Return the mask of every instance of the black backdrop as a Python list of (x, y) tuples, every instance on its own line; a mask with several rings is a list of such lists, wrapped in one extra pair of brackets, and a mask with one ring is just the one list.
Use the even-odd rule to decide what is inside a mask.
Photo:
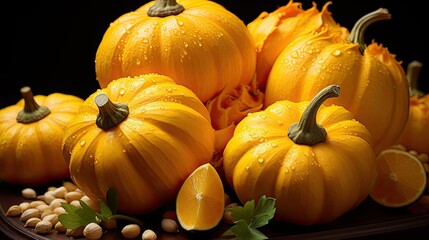
[[(19, 90), (22, 86), (27, 85), (33, 89), (33, 93), (47, 95), (54, 92), (59, 92), (76, 95), (85, 98), (91, 94), (99, 87), (95, 77), (95, 53), (103, 35), (109, 24), (121, 15), (134, 10), (149, 0), (62, 0), (60, 1), (12, 1), (8, 8), (3, 8), (3, 14), (7, 14), (8, 18), (3, 24), (3, 41), (7, 41), (3, 48), (3, 61), (2, 88), (0, 99), (1, 108), (14, 104), (21, 98)], [(361, 0), (357, 1), (333, 0), (329, 8), (335, 20), (343, 26), (351, 29), (356, 20), (367, 13), (381, 7), (387, 8), (392, 15), (392, 19), (378, 22), (367, 29), (365, 38), (368, 43), (373, 39), (387, 47), (391, 53), (395, 54), (397, 60), (402, 61), (404, 68), (411, 60), (417, 60), (423, 62), (423, 68), (421, 74), (420, 88), (429, 93), (429, 66), (427, 44), (422, 35), (428, 28), (423, 21), (425, 16), (422, 7), (417, 0), (400, 1), (396, 0)], [(279, 6), (286, 5), (289, 0), (256, 0), (251, 2), (246, 0), (215, 0), (242, 19), (245, 25), (257, 17), (261, 11), (272, 11)], [(313, 1), (308, 0), (296, 1), (302, 2), (304, 10), (310, 8)], [(316, 0), (319, 10), (328, 0)]]

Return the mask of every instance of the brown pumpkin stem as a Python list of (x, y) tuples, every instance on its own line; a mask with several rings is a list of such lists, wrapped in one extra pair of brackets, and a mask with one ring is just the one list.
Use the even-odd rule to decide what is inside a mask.
[(410, 62), (407, 67), (407, 78), (409, 83), (410, 91), (410, 96), (415, 96), (420, 97), (424, 95), (424, 93), (418, 89), (418, 80), (422, 66), (422, 63), (418, 61), (415, 60), (415, 61)]
[(312, 146), (318, 143), (325, 141), (327, 133), (325, 129), (320, 125), (316, 123), (316, 116), (319, 108), (326, 99), (333, 97), (338, 97), (340, 93), (340, 86), (336, 85), (330, 85), (321, 90), (311, 101), (305, 110), (299, 122), (293, 124), (289, 127), (288, 136), (294, 143), (298, 144), (302, 144)]
[(185, 10), (183, 6), (182, 5), (177, 3), (176, 0), (156, 0), (156, 1), (148, 10), (147, 14), (151, 17), (164, 17), (172, 15), (176, 15), (179, 14)]
[(354, 43), (358, 43), (359, 51), (360, 49), (361, 54), (363, 54), (366, 47), (364, 40), (364, 33), (367, 27), (373, 23), (380, 20), (391, 19), (391, 15), (388, 10), (384, 8), (380, 8), (375, 11), (369, 13), (360, 18), (355, 24), (350, 33), (348, 40)]
[(99, 109), (99, 113), (96, 119), (96, 124), (100, 129), (106, 130), (116, 126), (127, 118), (129, 114), (129, 107), (125, 104), (119, 103), (115, 103), (111, 102), (107, 95), (102, 93), (95, 97), (95, 102)]
[(50, 109), (45, 106), (39, 106), (39, 105), (35, 100), (32, 92), (30, 87), (26, 86), (21, 88), (21, 90), (20, 90), (24, 100), (24, 109), (18, 113), (16, 120), (21, 123), (26, 123), (24, 124), (35, 122), (40, 120), (44, 118), (48, 115), (50, 114)]

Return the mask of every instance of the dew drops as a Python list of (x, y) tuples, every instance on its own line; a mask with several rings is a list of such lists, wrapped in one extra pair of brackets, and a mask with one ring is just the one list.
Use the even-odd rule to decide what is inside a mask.
[(82, 146), (82, 147), (86, 144), (86, 140), (82, 140), (81, 142), (80, 140), (80, 146)]
[(331, 54), (331, 55), (336, 56), (340, 56), (341, 54), (341, 50), (337, 49), (338, 50), (334, 50)]
[(259, 157), (258, 160), (258, 162), (262, 164), (264, 162), (264, 158), (263, 157)]
[(250, 166), (248, 165), (244, 168), (247, 170), (251, 169), (250, 168)]

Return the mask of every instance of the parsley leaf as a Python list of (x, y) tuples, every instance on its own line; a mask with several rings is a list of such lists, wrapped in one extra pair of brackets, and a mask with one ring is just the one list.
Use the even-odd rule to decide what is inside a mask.
[(80, 200), (79, 201), (81, 208), (71, 205), (67, 203), (61, 203), (61, 205), (67, 213), (59, 215), (59, 220), (63, 226), (69, 229), (75, 229), (79, 227), (88, 225), (90, 223), (95, 223), (99, 224), (104, 221), (107, 221), (113, 219), (125, 219), (140, 225), (144, 224), (139, 220), (128, 216), (117, 214), (116, 213), (118, 205), (118, 198), (116, 193), (113, 188), (110, 188), (106, 195), (107, 204), (100, 200), (98, 201), (100, 208), (100, 212), (97, 212), (91, 209), (84, 201)]
[(256, 229), (265, 225), (273, 218), (276, 210), (275, 205), (275, 199), (264, 195), (259, 199), (259, 201), (255, 208), (255, 201), (253, 200), (247, 202), (242, 206), (234, 206), (234, 207), (225, 209), (225, 211), (231, 211), (232, 220), (236, 224), (222, 234), (222, 237), (235, 235), (238, 240), (244, 239), (249, 240), (258, 240), (269, 239), (263, 233)]

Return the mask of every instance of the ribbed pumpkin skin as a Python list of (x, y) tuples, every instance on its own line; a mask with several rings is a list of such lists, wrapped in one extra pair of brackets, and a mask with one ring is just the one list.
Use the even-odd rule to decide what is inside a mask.
[[(87, 98), (79, 112), (66, 129), (63, 145), (63, 154), (69, 164), (71, 179), (93, 199), (104, 199), (109, 188), (114, 188), (118, 194), (120, 211), (135, 214), (152, 212), (166, 202), (174, 199), (182, 183), (191, 172), (199, 166), (210, 161), (214, 150), (214, 131), (210, 123), (210, 119), (207, 109), (193, 92), (183, 86), (174, 83), (170, 77), (154, 74), (148, 74), (132, 78), (122, 78), (111, 82), (105, 89), (99, 90)], [(105, 93), (113, 103), (119, 102), (127, 104), (129, 109), (129, 114), (127, 118), (116, 126), (106, 130), (99, 128), (95, 122), (99, 110), (94, 102), (95, 96), (101, 93)]]
[(105, 33), (98, 47), (95, 60), (96, 76), (100, 86), (105, 87), (111, 81), (120, 77), (135, 76), (147, 73), (156, 73), (166, 75), (173, 78), (176, 82), (193, 90), (204, 103), (213, 97), (227, 86), (234, 88), (239, 87), (241, 83), (246, 84), (250, 82), (255, 73), (256, 55), (255, 46), (245, 24), (236, 16), (217, 3), (205, 0), (179, 0), (178, 3), (184, 6), (185, 10), (179, 14), (165, 17), (151, 17), (147, 15), (148, 8), (153, 5), (154, 1), (149, 2), (133, 12), (122, 15), (111, 24)]
[(429, 143), (428, 139), (429, 133), (429, 94), (420, 97), (416, 96), (410, 96), (410, 102), (409, 117), (406, 125), (403, 131), (400, 136), (397, 140), (396, 143), (404, 145), (408, 150), (414, 150), (420, 153), (429, 153)]
[(326, 24), (330, 26), (331, 32), (336, 31), (345, 38), (348, 34), (348, 30), (340, 25), (333, 19), (328, 7), (332, 2), (326, 2), (321, 11), (317, 10), (317, 6), (314, 2), (312, 7), (306, 10), (302, 9), (302, 2), (289, 1), (286, 5), (280, 7), (271, 13), (263, 12), (255, 19), (248, 24), (247, 27), (255, 42), (257, 51), (256, 74), (258, 85), (261, 89), (265, 88), (268, 76), (272, 66), (278, 56), (284, 48), (298, 36), (302, 34), (308, 33)]
[(71, 120), (77, 112), (84, 99), (75, 96), (59, 93), (53, 93), (48, 95), (37, 95), (33, 98), (39, 105), (48, 107), (51, 113), (41, 120), (31, 123), (25, 124), (17, 122), (17, 116), (20, 111), (24, 109), (24, 99), (22, 99), (15, 104), (7, 107), (0, 110), (0, 179), (13, 184), (40, 185), (69, 177), (68, 167), (62, 156), (61, 146), (66, 126)]
[(248, 115), (236, 127), (234, 135), (225, 148), (223, 160), (226, 178), (234, 189), (241, 202), (256, 199), (263, 195), (270, 196), (276, 198), (276, 212), (275, 219), (303, 225), (321, 224), (331, 222), (361, 203), (368, 195), (375, 167), (375, 155), (371, 146), (372, 142), (371, 135), (363, 125), (354, 120), (350, 112), (339, 106), (321, 106), (318, 112), (317, 123), (323, 126), (328, 134), (325, 141), (312, 146), (296, 144), (288, 137), (288, 130), (292, 123), (298, 122), (309, 102), (302, 102), (296, 103), (285, 100), (276, 102), (262, 111)]
[(389, 53), (388, 49), (374, 42), (368, 45), (363, 54), (358, 50), (358, 45), (341, 39), (338, 35), (332, 34), (326, 29), (303, 35), (296, 39), (282, 51), (273, 66), (268, 79), (265, 98), (265, 107), (279, 100), (304, 101), (309, 100), (321, 89), (332, 84), (340, 84), (342, 93), (340, 97), (327, 100), (326, 105), (335, 104), (343, 106), (354, 114), (355, 119), (364, 124), (372, 134), (374, 142), (374, 148), (377, 153), (393, 144), (405, 126), (408, 117), (409, 101), (409, 92), (408, 83), (404, 71), (399, 62), (395, 60), (395, 55)]

